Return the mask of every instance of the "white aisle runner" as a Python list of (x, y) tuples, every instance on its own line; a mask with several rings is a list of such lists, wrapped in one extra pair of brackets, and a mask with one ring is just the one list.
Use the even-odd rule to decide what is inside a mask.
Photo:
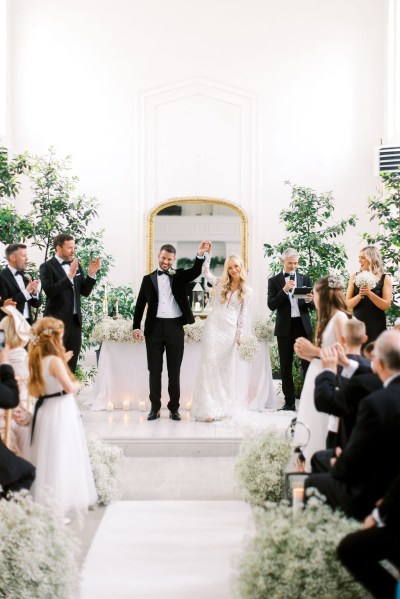
[(127, 501), (117, 503), (107, 508), (86, 559), (82, 573), (81, 599), (232, 599), (233, 595), (231, 583), (235, 558), (241, 552), (245, 538), (252, 533), (253, 525), (251, 508), (241, 501)]

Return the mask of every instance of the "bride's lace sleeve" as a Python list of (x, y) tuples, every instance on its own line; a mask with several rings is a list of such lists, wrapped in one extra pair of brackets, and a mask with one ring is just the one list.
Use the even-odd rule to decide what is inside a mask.
[(240, 305), (238, 319), (237, 329), (236, 340), (240, 340), (244, 336), (250, 335), (251, 331), (252, 321), (252, 314), (251, 310), (252, 296), (253, 293), (251, 288), (247, 288), (247, 290), (242, 303)]
[(207, 281), (209, 283), (213, 286), (215, 286), (219, 283), (220, 279), (221, 278), (217, 277), (210, 272), (210, 257), (207, 253), (206, 256), (202, 269), (202, 274)]

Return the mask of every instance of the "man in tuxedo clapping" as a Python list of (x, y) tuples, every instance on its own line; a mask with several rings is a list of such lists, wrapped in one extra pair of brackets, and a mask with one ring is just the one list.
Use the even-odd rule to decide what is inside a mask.
[(81, 296), (89, 296), (96, 282), (96, 275), (101, 265), (99, 257), (91, 260), (88, 270), (88, 276), (86, 276), (75, 255), (75, 241), (72, 235), (66, 234), (59, 234), (53, 240), (55, 255), (40, 266), (40, 277), (46, 297), (44, 316), (51, 316), (62, 320), (65, 328), (63, 341), (65, 349), (74, 353), (69, 362), (70, 369), (74, 373), (76, 367), (81, 347), (82, 327)]
[[(5, 251), (5, 256), (7, 260), (8, 264), (0, 273), (0, 305), (3, 306), (6, 300), (12, 300), (18, 310), (25, 318), (32, 325), (32, 317), (31, 308), (38, 308), (40, 304), (40, 300), (38, 290), (39, 284), (39, 280), (34, 279), (25, 272), (28, 263), (27, 246), (20, 243), (8, 245)], [(0, 320), (6, 315), (0, 311)]]

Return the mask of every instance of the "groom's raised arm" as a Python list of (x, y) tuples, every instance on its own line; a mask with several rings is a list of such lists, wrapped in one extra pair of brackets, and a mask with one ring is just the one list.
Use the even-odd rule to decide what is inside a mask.
[(183, 282), (188, 283), (200, 276), (204, 262), (204, 253), (210, 250), (212, 244), (208, 241), (202, 241), (199, 246), (198, 249), (194, 265), (189, 269), (184, 270), (181, 274), (180, 277)]

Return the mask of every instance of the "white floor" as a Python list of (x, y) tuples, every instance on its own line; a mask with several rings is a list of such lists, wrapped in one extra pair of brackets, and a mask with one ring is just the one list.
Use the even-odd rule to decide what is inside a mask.
[(235, 559), (240, 554), (245, 539), (253, 530), (251, 510), (248, 505), (238, 501), (146, 501), (132, 502), (118, 502), (107, 508), (89, 552), (82, 573), (81, 599), (229, 599), (233, 598), (232, 581)]

